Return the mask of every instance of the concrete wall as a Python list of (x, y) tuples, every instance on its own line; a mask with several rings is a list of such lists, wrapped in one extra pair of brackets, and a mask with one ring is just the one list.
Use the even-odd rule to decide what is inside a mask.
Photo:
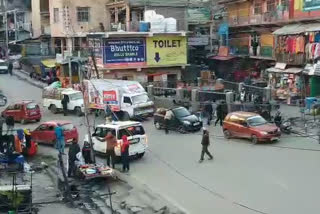
[(41, 34), (41, 23), (40, 6), (40, 0), (32, 0), (32, 22), (33, 38), (38, 38)]
[[(94, 31), (100, 31), (99, 23), (103, 23), (104, 26), (106, 26), (107, 20), (105, 5), (110, 0), (75, 0), (71, 1), (59, 0), (49, 0), (50, 9), (50, 13), (51, 33), (52, 37), (65, 37), (69, 36), (73, 37), (77, 37), (85, 36), (87, 32)], [(89, 22), (77, 22), (77, 7), (90, 7), (90, 17)], [(54, 8), (59, 8), (59, 23), (54, 23)], [(69, 18), (63, 18), (64, 10), (67, 17), (69, 13)]]

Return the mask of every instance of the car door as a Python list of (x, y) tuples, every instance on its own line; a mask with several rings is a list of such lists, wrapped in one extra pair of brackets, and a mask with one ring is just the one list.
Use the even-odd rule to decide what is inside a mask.
[(32, 139), (36, 141), (37, 142), (43, 142), (41, 141), (44, 137), (43, 135), (45, 130), (47, 129), (47, 125), (46, 124), (42, 124), (36, 128), (31, 134), (32, 135)]
[(11, 112), (13, 112), (13, 116), (15, 121), (21, 121), (19, 120), (23, 119), (22, 111), (23, 105), (19, 104), (15, 104), (14, 106), (14, 110)]
[(97, 151), (101, 153), (106, 153), (107, 145), (105, 138), (107, 134), (107, 133), (111, 131), (115, 137), (115, 131), (112, 129), (107, 128), (103, 127), (98, 127), (95, 129), (95, 133), (93, 134), (93, 138), (92, 138), (94, 143), (93, 147), (95, 151)]
[(2, 116), (6, 117), (11, 116), (13, 116), (14, 112), (14, 105), (9, 105), (4, 111)]
[(238, 131), (239, 132), (239, 136), (243, 138), (248, 138), (252, 137), (250, 135), (250, 130), (248, 124), (246, 120), (242, 120), (241, 122), (240, 120)]

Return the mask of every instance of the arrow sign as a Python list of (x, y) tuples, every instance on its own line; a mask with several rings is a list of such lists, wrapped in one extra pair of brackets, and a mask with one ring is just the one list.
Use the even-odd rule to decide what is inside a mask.
[(154, 58), (156, 62), (159, 62), (161, 58), (160, 57), (159, 53), (157, 51), (155, 54), (155, 58)]

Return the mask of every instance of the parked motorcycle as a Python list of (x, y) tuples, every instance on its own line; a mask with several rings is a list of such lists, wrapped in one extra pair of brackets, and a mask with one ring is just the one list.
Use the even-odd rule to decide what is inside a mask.
[(292, 132), (292, 125), (290, 121), (288, 120), (283, 120), (281, 113), (278, 111), (275, 116), (274, 118), (274, 122), (277, 127), (281, 129), (280, 130), (282, 133), (289, 134)]

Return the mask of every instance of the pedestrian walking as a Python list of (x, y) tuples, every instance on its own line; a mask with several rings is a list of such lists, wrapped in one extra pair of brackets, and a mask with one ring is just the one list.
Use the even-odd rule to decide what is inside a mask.
[(63, 110), (64, 116), (67, 116), (68, 110), (69, 97), (66, 95), (64, 95), (63, 99), (61, 101), (62, 107), (63, 105)]
[(56, 141), (56, 149), (60, 152), (58, 153), (64, 154), (65, 142), (63, 128), (62, 130), (61, 124), (58, 123), (55, 129)]
[(130, 144), (128, 140), (126, 135), (125, 135), (123, 136), (122, 137), (121, 154), (121, 158), (123, 166), (122, 170), (124, 171), (122, 172), (128, 171), (130, 170), (129, 161), (129, 148)]
[(202, 142), (201, 140), (202, 147), (201, 156), (199, 161), (200, 163), (203, 162), (204, 158), (204, 154), (207, 154), (209, 156), (209, 160), (213, 159), (213, 157), (209, 151), (208, 152), (208, 148), (210, 144), (209, 134), (208, 130), (204, 127), (203, 128)]
[(223, 108), (222, 110), (223, 106), (222, 103), (219, 103), (217, 106), (216, 110), (217, 116), (217, 118), (215, 122), (215, 127), (220, 120), (220, 126), (222, 126), (223, 118), (224, 117), (223, 114)]
[(114, 135), (110, 132), (109, 131), (106, 137), (106, 141), (107, 147), (106, 154), (107, 164), (110, 168), (110, 158), (111, 160), (113, 170), (115, 167), (115, 153), (114, 149), (117, 144), (117, 141)]
[(73, 141), (72, 145), (69, 147), (68, 158), (69, 167), (68, 168), (68, 177), (71, 177), (75, 175), (76, 168), (75, 166), (75, 162), (77, 159), (77, 155), (80, 151), (80, 148), (78, 142), (74, 141)]
[(14, 134), (13, 132), (15, 131), (13, 131), (15, 123), (14, 117), (13, 116), (10, 116), (6, 117), (7, 133), (7, 135), (11, 135), (9, 134), (13, 135)]
[(12, 77), (13, 72), (12, 74), (13, 69), (13, 65), (11, 61), (9, 61), (8, 70), (9, 73)]
[(169, 133), (169, 129), (170, 121), (173, 117), (173, 112), (171, 110), (167, 110), (164, 117), (165, 133), (167, 134)]
[(209, 126), (211, 122), (212, 118), (213, 110), (212, 103), (209, 101), (205, 103), (204, 110), (205, 115), (207, 119), (207, 125)]

